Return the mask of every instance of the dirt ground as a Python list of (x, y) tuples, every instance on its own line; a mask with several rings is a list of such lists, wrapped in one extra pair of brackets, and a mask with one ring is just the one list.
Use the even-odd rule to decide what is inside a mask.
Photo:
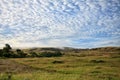
[(26, 72), (32, 70), (30, 67), (16, 62), (12, 60), (8, 59), (0, 59), (0, 73), (10, 72), (15, 73)]

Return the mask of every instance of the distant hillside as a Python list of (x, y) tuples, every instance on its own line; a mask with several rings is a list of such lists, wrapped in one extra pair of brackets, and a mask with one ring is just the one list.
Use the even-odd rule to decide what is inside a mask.
[(102, 47), (98, 48), (94, 48), (90, 50), (94, 50), (105, 51), (120, 51), (120, 47)]
[(48, 48), (43, 47), (45, 48), (37, 48), (21, 49), (13, 49), (10, 47), (11, 46), (7, 44), (5, 48), (4, 46), (4, 48), (0, 50), (0, 57), (16, 58), (31, 57), (56, 57), (65, 55), (66, 56), (91, 56), (95, 55), (93, 56), (100, 55), (111, 55), (115, 54), (114, 55), (118, 54), (119, 56), (120, 52), (120, 47), (102, 47), (98, 48), (86, 49), (81, 49), (68, 47), (60, 48), (46, 47)]
[(62, 49), (58, 48), (54, 48), (50, 47), (48, 48), (34, 48), (26, 49), (22, 49), (23, 51), (27, 53), (32, 52), (50, 52), (53, 51), (51, 52), (58, 51), (62, 51)]
[(120, 52), (120, 47), (102, 47), (89, 49), (81, 49), (68, 47), (60, 48), (55, 48), (49, 47), (47, 48), (34, 48), (26, 49), (22, 49), (23, 51), (27, 53), (32, 52), (51, 52), (52, 50), (52, 52), (56, 51), (69, 52), (75, 52), (88, 51), (98, 51), (111, 52), (115, 51)]

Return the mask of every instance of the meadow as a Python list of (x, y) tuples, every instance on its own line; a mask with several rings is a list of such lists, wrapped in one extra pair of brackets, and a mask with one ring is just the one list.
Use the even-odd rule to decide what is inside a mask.
[(76, 52), (72, 51), (65, 52), (63, 56), (59, 57), (42, 57), (36, 58), (38, 57), (32, 58), (1, 58), (0, 61), (0, 80), (120, 80), (120, 55), (119, 51), (107, 51), (89, 50), (90, 51), (84, 50), (86, 51), (80, 51)]

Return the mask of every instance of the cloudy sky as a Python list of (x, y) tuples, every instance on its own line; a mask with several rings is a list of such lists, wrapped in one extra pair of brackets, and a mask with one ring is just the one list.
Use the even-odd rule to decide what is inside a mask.
[(3, 47), (5, 43), (8, 43), (14, 47), (61, 47), (65, 46), (69, 47), (86, 48), (98, 47), (111, 46), (120, 46), (120, 0), (0, 0), (0, 47)]

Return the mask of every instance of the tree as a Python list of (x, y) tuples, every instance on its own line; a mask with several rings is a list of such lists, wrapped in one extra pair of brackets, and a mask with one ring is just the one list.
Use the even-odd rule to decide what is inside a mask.
[(1, 48), (0, 51), (0, 57), (3, 57), (3, 52)]
[(11, 49), (12, 49), (10, 45), (9, 44), (5, 44), (5, 47), (3, 49), (3, 56), (6, 57), (11, 57), (12, 53)]
[(11, 47), (9, 44), (5, 44), (5, 47), (3, 48), (3, 52), (8, 52), (9, 53), (12, 48)]
[(10, 49), (8, 50), (12, 49), (10, 45), (9, 44), (5, 44), (6, 48)]
[(37, 53), (34, 52), (30, 52), (30, 56), (33, 57), (38, 57)]
[(18, 49), (16, 51), (18, 55), (18, 57), (22, 58), (26, 56), (26, 55), (22, 50)]

